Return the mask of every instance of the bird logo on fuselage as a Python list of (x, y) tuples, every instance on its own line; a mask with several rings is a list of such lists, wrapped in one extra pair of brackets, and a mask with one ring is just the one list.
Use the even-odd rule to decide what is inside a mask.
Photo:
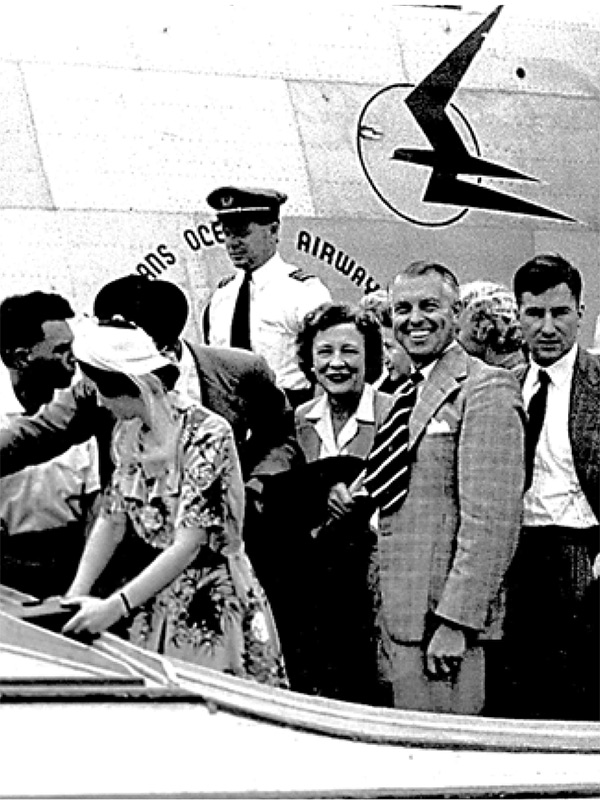
[[(452, 224), (465, 215), (470, 208), (537, 216), (559, 220), (576, 221), (571, 217), (529, 201), (480, 184), (482, 178), (537, 181), (534, 177), (481, 157), (475, 135), (466, 118), (451, 101), (462, 79), (502, 9), (498, 7), (474, 30), (416, 87), (396, 84), (377, 92), (364, 107), (358, 125), (358, 152), (364, 172), (376, 194), (395, 213), (416, 224), (435, 226)], [(398, 209), (398, 189), (422, 186), (424, 170), (428, 171), (428, 180), (420, 198), (422, 204), (462, 207), (448, 217), (447, 209), (436, 217), (425, 220)], [(395, 147), (390, 154), (390, 140), (397, 137), (422, 139), (423, 133), (431, 147)], [(390, 160), (420, 167), (418, 174), (407, 180), (405, 174), (399, 177), (389, 165)], [(412, 130), (398, 118), (398, 99), (402, 102), (412, 116)], [(464, 140), (469, 140), (477, 155), (470, 154)], [(402, 186), (397, 185), (402, 176)]]

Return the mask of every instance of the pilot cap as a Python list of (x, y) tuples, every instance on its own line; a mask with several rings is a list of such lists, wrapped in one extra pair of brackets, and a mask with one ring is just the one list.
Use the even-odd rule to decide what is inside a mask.
[(252, 220), (266, 224), (278, 220), (280, 207), (287, 201), (287, 194), (273, 189), (261, 189), (226, 186), (215, 189), (206, 198), (207, 204), (217, 211), (217, 217), (221, 222), (233, 224)]

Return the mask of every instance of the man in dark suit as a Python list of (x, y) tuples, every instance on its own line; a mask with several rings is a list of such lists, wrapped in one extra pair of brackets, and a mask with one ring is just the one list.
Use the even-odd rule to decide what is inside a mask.
[[(180, 339), (189, 311), (187, 299), (181, 289), (171, 282), (129, 275), (107, 284), (98, 294), (94, 303), (94, 313), (100, 319), (119, 317), (143, 327), (162, 351), (171, 351), (179, 361), (180, 373), (177, 389), (184, 391), (211, 410), (223, 416), (233, 428), (248, 492), (253, 501), (250, 512), (259, 507), (264, 477), (288, 469), (297, 454), (295, 442), (293, 413), (283, 392), (275, 386), (273, 374), (263, 358), (239, 349), (198, 346)], [(0, 433), (1, 474), (11, 474), (29, 465), (42, 463), (60, 454), (73, 445), (95, 436), (99, 442), (101, 474), (105, 483), (112, 469), (109, 445), (114, 420), (108, 411), (97, 404), (95, 391), (83, 380), (61, 392), (34, 417), (19, 419)]]
[(455, 339), (457, 315), (460, 309), (458, 282), (448, 267), (432, 262), (413, 262), (397, 275), (391, 286), (394, 332), (420, 374), (417, 399), (408, 424), (410, 476), (406, 498), (400, 506), (381, 510), (378, 536), (383, 624), (389, 640), (382, 652), (382, 671), (393, 688), (395, 707), (415, 710), (474, 714), (482, 712), (485, 699), (484, 681), (488, 643), (501, 637), (503, 584), (519, 533), (524, 475), (523, 452), (523, 414), (518, 382), (508, 370), (492, 367), (468, 355)]
[(547, 254), (534, 257), (515, 272), (513, 283), (525, 342), (530, 354), (530, 364), (518, 372), (529, 417), (527, 437), (528, 470), (521, 537), (509, 576), (506, 636), (508, 679), (500, 700), (503, 713), (519, 717), (600, 720), (599, 685), (599, 620), (598, 579), (594, 572), (600, 541), (600, 358), (582, 349), (577, 342), (583, 310), (581, 274), (560, 255)]

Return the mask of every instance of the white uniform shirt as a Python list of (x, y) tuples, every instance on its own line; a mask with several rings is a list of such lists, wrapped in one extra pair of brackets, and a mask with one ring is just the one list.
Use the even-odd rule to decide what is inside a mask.
[[(280, 388), (295, 390), (309, 387), (309, 382), (298, 366), (296, 350), (296, 336), (305, 315), (323, 303), (332, 301), (330, 292), (318, 278), (306, 275), (294, 265), (286, 264), (277, 252), (269, 261), (253, 272), (250, 287), (251, 298), (250, 327), (252, 348), (254, 352), (264, 357), (276, 376), (276, 383)], [(209, 311), (210, 334), (209, 339), (211, 345), (226, 347), (230, 346), (231, 322), (237, 297), (244, 276), (241, 268), (233, 279), (215, 291), (210, 302)]]
[[(74, 522), (82, 521), (83, 504), (89, 494), (99, 491), (100, 487), (97, 444), (94, 438), (72, 447), (64, 453), (48, 462), (28, 467), (16, 473), (0, 478), (0, 524), (3, 530), (13, 535), (22, 533), (55, 529)], [(11, 418), (23, 414), (23, 409), (14, 393), (7, 370), (3, 369), (0, 378), (0, 427), (7, 425)]]
[[(593, 526), (598, 522), (582, 490), (576, 474), (568, 432), (570, 399), (573, 373), (577, 352), (576, 344), (568, 353), (545, 370), (550, 378), (546, 412), (535, 455), (532, 485), (524, 497), (524, 524), (528, 526), (546, 526), (553, 525), (574, 528), (585, 528)], [(539, 386), (539, 366), (532, 362), (522, 388), (526, 408)]]

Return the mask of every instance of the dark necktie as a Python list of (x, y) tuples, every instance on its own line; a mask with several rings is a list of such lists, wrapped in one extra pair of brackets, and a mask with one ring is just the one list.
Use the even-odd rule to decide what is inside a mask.
[(236, 347), (251, 350), (250, 329), (250, 284), (252, 280), (252, 273), (248, 270), (244, 272), (244, 276), (236, 301), (232, 318), (231, 327), (231, 337), (230, 342), (232, 347)]
[(539, 384), (538, 388), (531, 398), (527, 410), (527, 421), (525, 435), (525, 491), (531, 486), (534, 466), (535, 454), (541, 431), (543, 426), (547, 403), (548, 391), (548, 387), (551, 381), (547, 372), (543, 370), (539, 370), (538, 376)]
[(408, 450), (409, 436), (408, 424), (417, 396), (417, 385), (422, 379), (421, 373), (413, 373), (396, 392), (394, 403), (388, 416), (376, 434), (373, 446), (366, 463), (362, 484), (381, 511), (390, 511), (397, 508), (405, 498), (408, 491), (410, 458)]

